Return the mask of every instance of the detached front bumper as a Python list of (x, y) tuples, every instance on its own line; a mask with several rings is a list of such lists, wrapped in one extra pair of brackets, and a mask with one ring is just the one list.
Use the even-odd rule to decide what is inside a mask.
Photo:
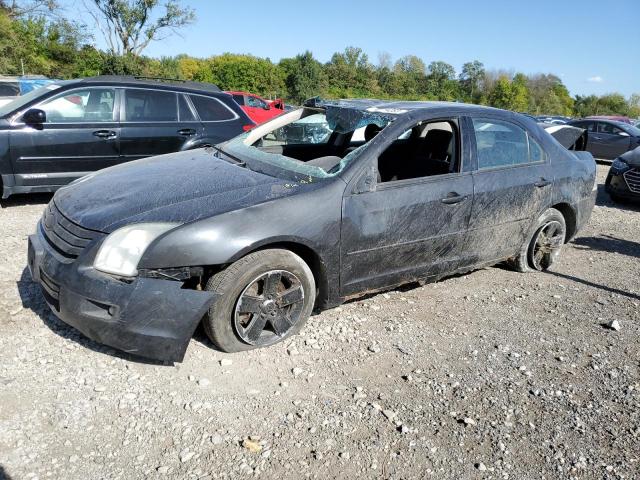
[(89, 245), (77, 259), (71, 261), (54, 250), (43, 235), (39, 224), (36, 234), (28, 238), (28, 266), (33, 280), (39, 284), (48, 305), (60, 319), (96, 342), (133, 354), (152, 359), (179, 362), (183, 360), (189, 342), (198, 324), (216, 297), (215, 293), (183, 289), (181, 282), (146, 278), (137, 278), (130, 282), (125, 282), (95, 270), (92, 266), (99, 242)]

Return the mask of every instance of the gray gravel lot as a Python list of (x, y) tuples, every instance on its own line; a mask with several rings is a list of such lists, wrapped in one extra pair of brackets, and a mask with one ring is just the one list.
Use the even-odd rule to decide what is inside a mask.
[[(29, 479), (237, 478), (244, 475), (265, 478), (574, 478), (640, 478), (640, 207), (612, 204), (602, 190), (590, 224), (565, 251), (553, 274), (520, 274), (499, 266), (422, 287), (416, 285), (355, 301), (313, 317), (299, 336), (269, 349), (232, 355), (215, 352), (200, 331), (192, 341), (184, 363), (173, 366), (143, 362), (87, 340), (52, 316), (25, 270), (27, 237), (33, 230), (49, 196), (20, 197), (4, 202), (0, 217), (0, 478)], [(620, 321), (619, 332), (602, 326), (612, 320)], [(599, 165), (599, 182), (603, 182), (607, 167)]]

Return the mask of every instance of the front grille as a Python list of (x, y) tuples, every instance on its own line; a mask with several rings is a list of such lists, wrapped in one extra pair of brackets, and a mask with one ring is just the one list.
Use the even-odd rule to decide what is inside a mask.
[(634, 193), (640, 193), (640, 169), (635, 168), (628, 171), (623, 174), (624, 178), (630, 191)]
[(104, 233), (84, 228), (68, 220), (58, 209), (52, 200), (46, 208), (40, 223), (43, 235), (51, 247), (62, 256), (70, 260), (76, 259), (89, 244), (94, 240), (103, 237)]

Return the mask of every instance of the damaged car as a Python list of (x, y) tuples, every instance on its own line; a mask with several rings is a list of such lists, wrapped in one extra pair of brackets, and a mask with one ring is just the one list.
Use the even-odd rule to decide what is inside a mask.
[(607, 176), (605, 183), (605, 189), (613, 201), (620, 202), (624, 202), (628, 200), (640, 201), (640, 146), (633, 150), (626, 152), (613, 161)]
[[(28, 242), (28, 267), (54, 314), (93, 340), (130, 353), (164, 361), (181, 361), (194, 332), (200, 323), (216, 348), (230, 353), (272, 345), (298, 332), (313, 312), (338, 306), (347, 299), (417, 281), (435, 281), (444, 277), (506, 261), (522, 272), (548, 270), (557, 261), (563, 246), (588, 222), (595, 200), (595, 163), (590, 153), (566, 149), (533, 120), (515, 113), (480, 106), (434, 102), (388, 102), (372, 100), (313, 101), (296, 110), (290, 111), (229, 141), (210, 147), (135, 161), (86, 176), (56, 193)], [(313, 116), (314, 124), (325, 123), (330, 133), (309, 143), (296, 131)]]

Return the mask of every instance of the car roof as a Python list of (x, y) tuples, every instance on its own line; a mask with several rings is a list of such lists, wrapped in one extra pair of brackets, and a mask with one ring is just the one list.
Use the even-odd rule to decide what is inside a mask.
[(67, 85), (71, 84), (76, 85), (106, 84), (111, 85), (131, 86), (144, 87), (165, 88), (196, 92), (217, 93), (223, 93), (216, 84), (162, 78), (148, 77), (124, 76), (115, 76), (105, 75), (101, 76), (91, 77), (61, 82), (55, 82), (60, 84)]

